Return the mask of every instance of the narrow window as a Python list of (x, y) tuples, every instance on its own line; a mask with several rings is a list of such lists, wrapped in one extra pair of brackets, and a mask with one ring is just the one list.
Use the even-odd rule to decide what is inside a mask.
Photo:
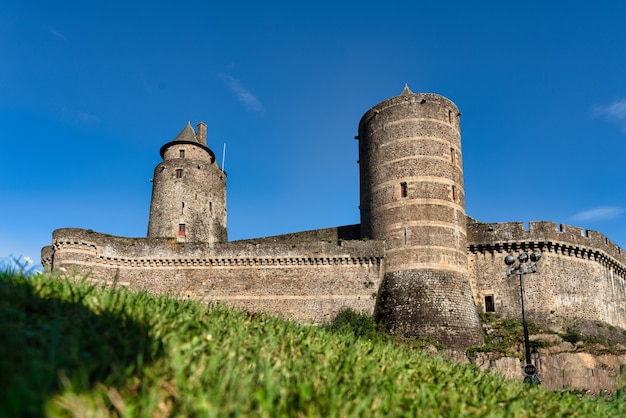
[(178, 233), (179, 236), (185, 236), (186, 234), (186, 229), (185, 224), (179, 224)]
[(185, 204), (186, 203), (182, 202), (181, 209), (181, 214), (183, 214), (184, 210)]
[(448, 122), (451, 122), (451, 115), (452, 111), (450, 110), (448, 110)]
[(494, 296), (492, 295), (486, 295), (485, 298), (485, 312), (495, 312)]
[(401, 182), (400, 185), (400, 193), (402, 198), (404, 198), (408, 197), (408, 190), (407, 183), (405, 182)]
[(456, 187), (454, 186), (452, 186), (452, 200), (456, 202), (457, 197), (456, 194)]
[(179, 152), (180, 154), (180, 158), (184, 158), (185, 156), (185, 150), (181, 149)]
[(209, 202), (209, 213), (212, 213), (212, 202)]
[(456, 162), (456, 155), (455, 150), (454, 148), (450, 148), (450, 154), (451, 162), (454, 163)]
[(404, 231), (404, 245), (407, 246), (407, 230), (405, 226)]
[(176, 178), (182, 178), (183, 176), (183, 169), (176, 169), (175, 174), (176, 172)]

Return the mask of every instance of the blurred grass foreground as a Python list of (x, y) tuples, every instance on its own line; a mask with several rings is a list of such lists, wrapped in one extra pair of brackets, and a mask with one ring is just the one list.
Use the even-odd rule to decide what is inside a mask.
[(0, 277), (0, 417), (35, 416), (268, 416), (358, 417), (365, 416), (478, 416), (485, 417), (626, 416), (626, 401), (622, 392), (609, 399), (590, 399), (567, 392), (550, 392), (539, 387), (506, 381), (498, 376), (480, 372), (473, 366), (454, 363), (426, 354), (418, 345), (402, 344), (390, 337), (383, 337), (369, 317), (353, 313), (342, 314), (336, 323), (320, 327), (300, 325), (272, 317), (119, 289), (104, 289), (82, 280), (70, 280), (5, 268)]

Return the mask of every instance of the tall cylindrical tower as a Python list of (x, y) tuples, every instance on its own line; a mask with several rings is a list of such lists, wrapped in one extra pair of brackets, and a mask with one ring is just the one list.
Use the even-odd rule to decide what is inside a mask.
[(216, 163), (214, 154), (206, 145), (206, 124), (198, 123), (198, 133), (196, 133), (189, 123), (173, 141), (162, 146), (160, 152), (163, 161), (156, 166), (154, 174), (152, 195), (148, 228), (148, 237), (175, 237), (180, 241), (190, 241), (214, 243), (227, 241), (226, 214), (226, 174)]
[(482, 334), (468, 279), (466, 227), (459, 112), (454, 102), (435, 94), (413, 94), (406, 86), (400, 95), (384, 101), (366, 112), (359, 124), (359, 153), (361, 192), (360, 204), (362, 236), (385, 241), (384, 278), (378, 293), (376, 316), (390, 331), (407, 336), (424, 336), (433, 338), (453, 347), (461, 348), (482, 342)]

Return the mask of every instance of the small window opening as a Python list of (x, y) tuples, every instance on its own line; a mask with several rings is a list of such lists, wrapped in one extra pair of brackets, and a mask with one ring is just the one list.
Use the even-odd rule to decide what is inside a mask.
[(485, 298), (485, 312), (495, 312), (495, 308), (494, 297), (493, 295), (486, 295)]
[(404, 231), (404, 244), (406, 247), (408, 242), (407, 235), (407, 230), (405, 226)]
[(212, 202), (209, 202), (209, 213), (212, 213)]
[(451, 162), (454, 163), (456, 162), (456, 153), (454, 148), (450, 148), (450, 154)]
[(185, 224), (179, 224), (178, 233), (179, 236), (185, 236), (186, 234), (186, 228)]
[(401, 182), (400, 185), (400, 193), (402, 198), (404, 198), (408, 197), (408, 190), (407, 183), (405, 182)]
[(185, 150), (181, 149), (179, 152), (180, 156), (180, 158), (185, 158)]
[(451, 122), (451, 117), (452, 111), (450, 110), (448, 110), (448, 122)]
[(183, 169), (176, 169), (175, 174), (176, 172), (176, 178), (183, 178)]
[(183, 214), (185, 206), (185, 204), (186, 203), (182, 202), (181, 209), (181, 214)]
[(452, 186), (452, 200), (455, 201), (457, 200), (456, 187), (454, 186)]

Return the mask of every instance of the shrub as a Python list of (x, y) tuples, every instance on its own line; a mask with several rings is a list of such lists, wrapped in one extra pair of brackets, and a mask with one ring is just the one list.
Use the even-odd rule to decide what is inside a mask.
[(532, 348), (536, 348), (536, 349), (549, 347), (554, 344), (552, 344), (549, 342), (545, 340), (541, 339), (535, 339), (537, 340), (530, 341), (530, 347)]
[(357, 312), (349, 308), (343, 308), (331, 322), (325, 325), (325, 329), (335, 332), (353, 333), (356, 337), (373, 338), (379, 334), (379, 326), (375, 321), (372, 315), (369, 315)]
[(567, 328), (566, 332), (563, 334), (561, 334), (561, 336), (564, 340), (573, 344), (575, 344), (579, 341), (583, 341), (583, 337), (581, 333), (577, 330), (573, 328)]

